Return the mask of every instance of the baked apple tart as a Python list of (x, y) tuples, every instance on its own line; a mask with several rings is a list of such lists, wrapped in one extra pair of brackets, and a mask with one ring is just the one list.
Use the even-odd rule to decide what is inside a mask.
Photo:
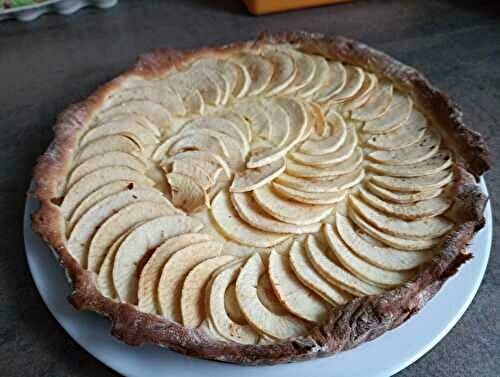
[(141, 57), (135, 67), (97, 90), (88, 99), (63, 111), (55, 128), (55, 140), (36, 165), (34, 195), (42, 205), (33, 216), (33, 226), (58, 257), (74, 289), (69, 301), (78, 309), (92, 310), (111, 319), (113, 335), (131, 345), (152, 343), (198, 357), (245, 364), (278, 363), (334, 354), (379, 336), (413, 316), (471, 256), (465, 247), (484, 223), (483, 210), (487, 199), (475, 182), (491, 165), (483, 138), (463, 125), (460, 111), (443, 93), (432, 87), (420, 73), (363, 44), (343, 38), (303, 33), (263, 34), (254, 41), (184, 52), (164, 48)]

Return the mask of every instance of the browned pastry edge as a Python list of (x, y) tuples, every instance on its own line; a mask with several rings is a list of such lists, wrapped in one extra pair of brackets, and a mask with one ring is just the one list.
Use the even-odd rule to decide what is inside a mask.
[[(271, 364), (302, 360), (331, 355), (343, 350), (347, 350), (379, 336), (410, 318), (435, 294), (449, 277), (456, 273), (461, 265), (473, 256), (465, 249), (473, 236), (484, 224), (483, 211), (488, 198), (480, 191), (474, 180), (491, 166), (487, 148), (480, 135), (470, 130), (463, 124), (460, 111), (443, 93), (432, 87), (421, 74), (386, 55), (357, 42), (341, 37), (326, 37), (321, 34), (296, 33), (263, 34), (255, 41), (234, 44), (219, 48), (208, 48), (187, 52), (165, 49), (155, 50), (141, 57), (134, 68), (103, 86), (85, 101), (71, 106), (59, 116), (55, 129), (55, 138), (45, 154), (40, 157), (34, 171), (34, 188), (31, 194), (40, 202), (40, 209), (32, 215), (32, 227), (56, 253), (73, 287), (69, 300), (76, 309), (94, 311), (111, 319), (113, 336), (131, 345), (156, 344), (192, 356), (223, 361), (246, 364)], [(359, 66), (386, 78), (412, 95), (415, 101), (431, 116), (447, 135), (447, 142), (464, 160), (455, 164), (455, 201), (453, 211), (460, 224), (443, 241), (440, 252), (432, 261), (421, 267), (415, 279), (391, 291), (379, 295), (357, 298), (347, 304), (333, 309), (325, 323), (312, 329), (308, 335), (268, 345), (243, 345), (232, 342), (221, 342), (208, 337), (200, 330), (190, 329), (156, 315), (141, 312), (131, 305), (116, 302), (103, 296), (96, 287), (96, 275), (83, 269), (66, 248), (64, 220), (57, 205), (78, 139), (96, 111), (109, 93), (118, 87), (123, 80), (135, 75), (150, 79), (160, 76), (193, 59), (208, 55), (224, 55), (229, 52), (258, 49), (265, 43), (292, 43), (307, 51), (316, 52), (328, 57)]]

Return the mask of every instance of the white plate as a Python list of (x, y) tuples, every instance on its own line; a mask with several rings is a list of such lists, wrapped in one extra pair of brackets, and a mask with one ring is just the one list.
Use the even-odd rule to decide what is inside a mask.
[[(485, 210), (486, 225), (476, 236), (469, 248), (474, 254), (473, 260), (465, 264), (458, 275), (451, 278), (429, 303), (418, 314), (396, 329), (388, 332), (376, 340), (363, 344), (355, 349), (332, 357), (298, 363), (260, 367), (245, 367), (191, 358), (155, 346), (129, 347), (110, 336), (110, 324), (106, 319), (93, 313), (75, 311), (66, 299), (70, 292), (70, 288), (61, 269), (49, 249), (31, 230), (30, 214), (37, 208), (36, 200), (28, 199), (25, 210), (24, 232), (26, 252), (29, 266), (35, 283), (46, 305), (57, 320), (70, 336), (92, 355), (111, 368), (126, 376), (148, 377), (169, 376), (183, 377), (203, 375), (207, 377), (236, 374), (240, 377), (255, 376), (263, 377), (324, 376), (324, 371), (328, 370), (331, 377), (359, 377), (363, 376), (384, 377), (395, 374), (421, 357), (440, 341), (451, 329), (461, 317), (471, 302), (480, 284), (485, 271), (489, 256), (492, 238), (492, 221), (491, 208), (489, 203)], [(481, 181), (481, 189), (487, 194), (485, 183)]]

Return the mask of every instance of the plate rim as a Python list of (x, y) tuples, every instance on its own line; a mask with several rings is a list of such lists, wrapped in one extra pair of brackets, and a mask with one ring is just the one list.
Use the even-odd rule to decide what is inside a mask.
[[(36, 258), (52, 259), (52, 263), (58, 266), (60, 271), (63, 272), (49, 249), (31, 229), (31, 214), (37, 203), (35, 199), (28, 195), (25, 203), (23, 225), (24, 247), (30, 273), (44, 304), (52, 315), (69, 336), (87, 352), (109, 368), (123, 375), (135, 376), (137, 374), (129, 374), (127, 369), (119, 365), (113, 360), (103, 354), (101, 348), (108, 346), (116, 347), (117, 342), (127, 352), (133, 353), (152, 352), (164, 352), (165, 360), (173, 358), (183, 360), (188, 357), (156, 346), (130, 347), (118, 341), (110, 335), (110, 325), (108, 320), (93, 313), (84, 313), (74, 310), (61, 292), (45, 292), (43, 279), (39, 271)], [(470, 247), (474, 249), (480, 248), (474, 252), (475, 258), (460, 269), (470, 269), (470, 265), (475, 262), (474, 280), (469, 283), (467, 295), (463, 296), (458, 310), (454, 312), (446, 325), (440, 327), (439, 333), (433, 333), (431, 339), (423, 344), (403, 360), (396, 359), (386, 369), (379, 371), (375, 375), (371, 372), (370, 377), (392, 376), (415, 362), (422, 357), (434, 347), (448, 334), (461, 318), (472, 302), (483, 280), (490, 256), (493, 236), (493, 220), (491, 204), (489, 198), (484, 213), (486, 222), (484, 227), (475, 236)], [(264, 370), (271, 368), (275, 377), (281, 374), (288, 375), (315, 363), (337, 363), (344, 355), (363, 352), (368, 347), (375, 342), (382, 342), (410, 322), (415, 323), (422, 316), (416, 315), (399, 327), (388, 332), (382, 337), (376, 339), (347, 352), (343, 352), (335, 356), (302, 362), (278, 365), (270, 367), (262, 366), (240, 368), (240, 371), (255, 371), (262, 375)], [(85, 322), (95, 322), (92, 317), (105, 322), (108, 331), (104, 333), (103, 340), (105, 344), (98, 346), (85, 343), (85, 334), (77, 333), (78, 329), (83, 327)], [(189, 359), (199, 364), (196, 368), (203, 363), (207, 363), (207, 368), (214, 366), (230, 369), (239, 365), (216, 362), (189, 357)], [(420, 314), (440, 296), (458, 279), (465, 274), (459, 274), (447, 281), (438, 294), (425, 305)], [(69, 309), (68, 313), (62, 313), (51, 303), (49, 295), (53, 295), (64, 301)], [(68, 321), (68, 316), (85, 320), (72, 329)], [(32, 247), (46, 248), (45, 255), (39, 254), (35, 256), (32, 251)], [(482, 191), (488, 196), (488, 191), (484, 178), (481, 177), (479, 184)], [(479, 237), (484, 238), (483, 245), (476, 245)], [(66, 287), (60, 288), (69, 292), (70, 286), (66, 280)], [(350, 373), (349, 376), (368, 376), (365, 374), (354, 374)], [(40, 246), (32, 246), (31, 242), (39, 242)]]

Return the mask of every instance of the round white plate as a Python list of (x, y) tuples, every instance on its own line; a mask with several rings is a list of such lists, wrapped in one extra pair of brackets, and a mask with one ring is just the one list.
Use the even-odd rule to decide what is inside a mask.
[[(30, 215), (37, 207), (36, 200), (28, 199), (25, 210), (24, 233), (26, 254), (33, 278), (43, 300), (53, 315), (70, 336), (92, 355), (111, 368), (126, 376), (148, 377), (169, 376), (184, 377), (193, 376), (216, 377), (224, 375), (236, 375), (240, 377), (257, 376), (261, 377), (324, 376), (324, 371), (328, 370), (331, 377), (385, 377), (395, 374), (424, 355), (448, 333), (461, 317), (471, 302), (480, 284), (488, 262), (492, 238), (492, 219), (491, 208), (489, 203), (485, 210), (486, 225), (476, 236), (469, 248), (474, 254), (474, 259), (464, 265), (457, 276), (451, 278), (429, 303), (415, 316), (396, 329), (388, 332), (378, 339), (361, 345), (353, 350), (332, 357), (298, 363), (259, 367), (244, 367), (223, 363), (190, 358), (155, 346), (129, 347), (110, 336), (110, 324), (106, 319), (90, 312), (76, 312), (66, 299), (70, 292), (70, 288), (60, 267), (48, 248), (31, 229)], [(487, 194), (486, 184), (481, 180), (481, 189)]]

